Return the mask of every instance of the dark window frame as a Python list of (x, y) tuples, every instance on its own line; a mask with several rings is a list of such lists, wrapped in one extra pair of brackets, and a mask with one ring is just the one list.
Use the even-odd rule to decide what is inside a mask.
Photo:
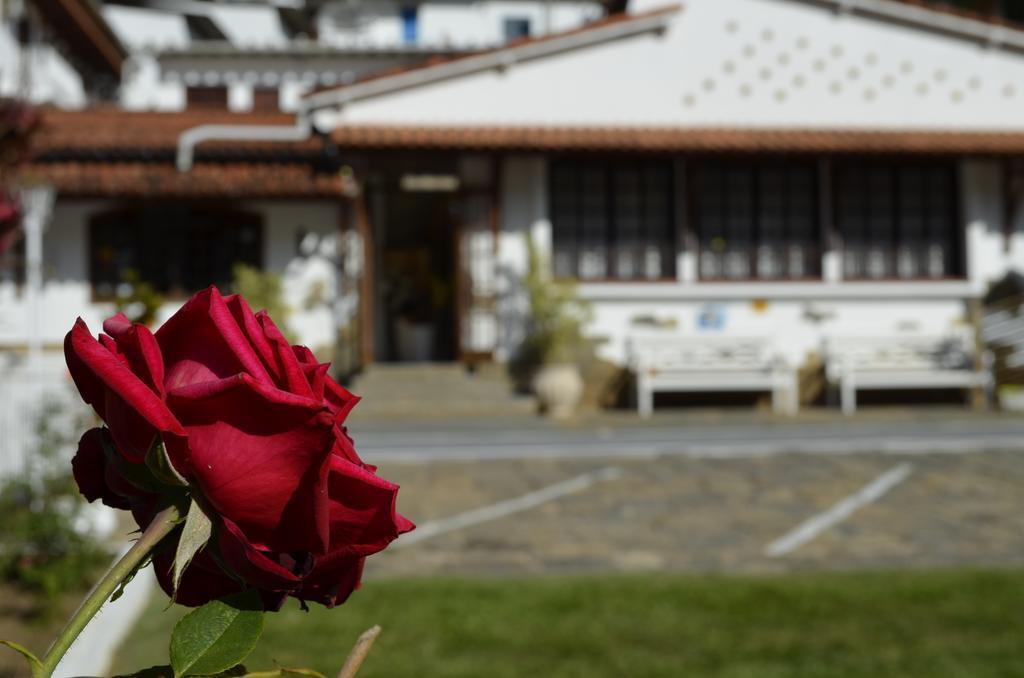
[[(211, 272), (202, 276), (202, 283), (187, 280), (191, 273), (184, 273), (178, 282), (180, 286), (170, 287), (155, 279), (151, 271), (144, 270), (147, 259), (153, 260), (154, 248), (159, 252), (159, 245), (169, 241), (147, 241), (146, 226), (147, 216), (173, 214), (178, 218), (177, 222), (170, 218), (155, 228), (163, 228), (165, 237), (170, 229), (192, 229), (197, 233), (213, 224), (223, 230), (246, 228), (251, 229), (252, 241), (248, 246), (251, 256), (240, 256), (229, 263), (245, 263), (262, 269), (265, 261), (266, 223), (261, 213), (238, 207), (202, 202), (173, 203), (172, 202), (126, 204), (92, 214), (87, 221), (87, 268), (92, 302), (111, 301), (115, 295), (102, 293), (101, 288), (105, 285), (117, 286), (118, 280), (108, 279), (97, 260), (102, 228), (120, 229), (142, 262), (136, 261), (132, 266), (114, 267), (121, 275), (127, 267), (138, 270), (143, 280), (152, 284), (169, 300), (182, 300), (211, 284), (227, 285), (231, 279), (213, 279), (218, 274)], [(180, 244), (178, 250), (192, 261), (198, 240), (192, 239)], [(183, 264), (179, 269), (188, 270)]]
[(503, 18), (503, 39), (508, 42), (529, 38), (532, 34), (533, 27), (529, 16), (518, 15), (510, 15)]
[(256, 112), (281, 112), (280, 97), (280, 89), (277, 87), (262, 87), (254, 86), (252, 92), (252, 110)]
[[(818, 157), (764, 157), (748, 158), (704, 156), (690, 159), (687, 165), (687, 194), (689, 231), (696, 260), (696, 283), (784, 283), (819, 282), (823, 280), (822, 257), (827, 245), (822, 228), (821, 206), (824, 199)], [(758, 249), (763, 241), (765, 214), (761, 207), (760, 189), (762, 180), (761, 172), (767, 169), (787, 170), (797, 167), (808, 172), (810, 178), (809, 229), (812, 239), (804, 245), (810, 248), (810, 255), (804, 255), (811, 273), (797, 277), (788, 273), (788, 263), (784, 264), (785, 274), (774, 277), (760, 277)], [(708, 235), (702, 222), (701, 205), (701, 172), (709, 169), (744, 170), (748, 173), (752, 221), (747, 249), (748, 275), (743, 277), (732, 277), (727, 275), (707, 276), (702, 274), (705, 239)], [(782, 209), (787, 212), (790, 207), (789, 196), (785, 195)]]
[[(834, 160), (831, 181), (833, 234), (838, 241), (834, 249), (840, 256), (841, 279), (845, 282), (909, 283), (927, 281), (963, 281), (967, 279), (967, 254), (966, 231), (963, 207), (962, 165), (956, 157), (949, 156), (921, 158), (901, 156), (840, 157)], [(900, 226), (907, 216), (902, 212), (900, 170), (915, 169), (928, 171), (945, 170), (951, 187), (947, 214), (949, 230), (946, 242), (952, 249), (946, 273), (941, 276), (931, 276), (923, 274), (907, 277), (899, 275), (899, 251), (908, 241), (905, 228)], [(892, 173), (890, 183), (892, 239), (886, 253), (888, 275), (875, 277), (865, 274), (853, 275), (847, 270), (846, 260), (849, 250), (849, 234), (844, 229), (842, 188), (840, 183), (851, 168), (867, 171), (882, 168)], [(926, 187), (921, 194), (926, 200), (930, 194)], [(930, 207), (926, 204), (924, 208), (926, 214)]]
[(188, 86), (186, 89), (186, 109), (208, 109), (227, 110), (229, 101), (229, 94), (227, 86)]
[[(595, 283), (610, 282), (627, 284), (676, 282), (678, 278), (677, 257), (680, 247), (677, 205), (677, 171), (672, 157), (608, 156), (558, 156), (549, 158), (547, 178), (547, 209), (552, 229), (552, 265), (554, 278), (582, 283)], [(623, 239), (618, 226), (616, 193), (613, 187), (616, 168), (635, 167), (641, 175), (640, 195), (644, 195), (649, 184), (643, 177), (645, 171), (656, 170), (664, 172), (665, 203), (663, 207), (664, 231), (656, 241), (661, 259), (659, 277), (648, 277), (641, 274), (623, 278), (619, 271), (619, 245)], [(603, 174), (604, 218), (605, 276), (581, 277), (581, 244), (586, 242), (581, 205), (584, 194), (584, 174), (588, 171), (598, 171)], [(575, 222), (571, 238), (560, 238), (566, 231), (558, 225), (556, 186), (556, 173), (563, 168), (574, 170)], [(644, 236), (650, 236), (652, 228), (646, 224), (646, 215), (657, 206), (648, 206), (646, 198), (641, 198), (640, 217), (642, 225), (640, 229)], [(559, 273), (555, 262), (561, 251), (563, 255), (567, 250), (572, 260), (571, 273), (567, 275)]]

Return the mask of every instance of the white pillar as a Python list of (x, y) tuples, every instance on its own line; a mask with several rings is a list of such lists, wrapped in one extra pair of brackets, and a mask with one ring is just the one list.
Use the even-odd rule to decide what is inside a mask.
[(26, 241), (26, 272), (25, 301), (28, 314), (27, 343), (29, 364), (33, 366), (38, 365), (41, 356), (43, 340), (42, 334), (43, 234), (50, 220), (55, 194), (54, 189), (48, 185), (22, 189), (21, 198), (24, 209), (23, 225)]

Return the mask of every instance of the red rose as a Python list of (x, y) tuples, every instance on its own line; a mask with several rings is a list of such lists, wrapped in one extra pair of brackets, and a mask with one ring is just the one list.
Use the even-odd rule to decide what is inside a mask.
[[(80, 319), (64, 340), (68, 368), (84, 400), (92, 406), (110, 430), (94, 429), (83, 435), (73, 466), (81, 493), (117, 508), (130, 508), (142, 529), (148, 525), (164, 497), (145, 465), (145, 455), (159, 434), (174, 469), (188, 482), (192, 497), (203, 506), (214, 525), (213, 537), (184, 573), (177, 592), (178, 603), (199, 605), (245, 586), (259, 588), (269, 609), (279, 606), (288, 595), (333, 606), (344, 601), (358, 585), (364, 558), (381, 550), (413, 525), (394, 510), (398, 487), (375, 475), (375, 468), (361, 462), (342, 423), (358, 399), (334, 381), (306, 347), (290, 345), (265, 312), (254, 314), (239, 295), (224, 297), (213, 286), (195, 295), (154, 334), (119, 314), (107, 320), (98, 342)], [(160, 585), (170, 594), (170, 566), (176, 545), (172, 542), (154, 556)], [(104, 445), (117, 455), (104, 454)]]

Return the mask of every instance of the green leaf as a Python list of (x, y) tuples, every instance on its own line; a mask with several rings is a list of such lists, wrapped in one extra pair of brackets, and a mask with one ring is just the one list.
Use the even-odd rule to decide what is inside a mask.
[(29, 650), (20, 644), (10, 641), (4, 640), (0, 640), (0, 645), (8, 647), (21, 654), (25, 659), (29, 666), (32, 677), (37, 678), (45, 676), (45, 671), (41, 661)]
[[(170, 665), (161, 665), (147, 668), (133, 673), (116, 676), (113, 678), (173, 678), (174, 672)], [(213, 675), (213, 678), (236, 678), (249, 675), (245, 667), (241, 665), (237, 665), (227, 670)]]
[(193, 558), (208, 542), (212, 533), (212, 522), (196, 501), (192, 499), (178, 544), (173, 566), (173, 598), (175, 598), (181, 577)]
[(254, 648), (262, 632), (263, 622), (262, 604), (258, 593), (252, 589), (205, 604), (183, 617), (173, 629), (170, 646), (170, 658), (175, 678), (193, 675), (211, 675), (229, 669), (243, 660)]
[(158, 435), (145, 456), (145, 464), (160, 483), (166, 485), (187, 487), (188, 483), (173, 466), (160, 436)]
[(268, 671), (246, 673), (243, 678), (287, 678), (290, 676), (303, 676), (307, 678), (327, 678), (323, 674), (311, 669), (278, 666), (274, 670)]
[(160, 665), (151, 667), (134, 672), (130, 674), (119, 674), (113, 678), (173, 678), (173, 669), (168, 665)]

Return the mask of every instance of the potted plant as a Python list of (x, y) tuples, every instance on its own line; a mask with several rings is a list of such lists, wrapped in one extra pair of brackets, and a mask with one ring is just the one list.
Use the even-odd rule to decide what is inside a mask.
[(525, 283), (531, 313), (527, 322), (528, 332), (522, 350), (534, 367), (532, 385), (543, 411), (553, 418), (568, 418), (574, 413), (583, 393), (583, 381), (580, 373), (579, 362), (587, 348), (582, 335), (582, 327), (589, 318), (589, 309), (585, 303), (579, 300), (574, 285), (552, 280), (548, 264), (538, 250), (532, 238), (527, 235), (528, 267)]

